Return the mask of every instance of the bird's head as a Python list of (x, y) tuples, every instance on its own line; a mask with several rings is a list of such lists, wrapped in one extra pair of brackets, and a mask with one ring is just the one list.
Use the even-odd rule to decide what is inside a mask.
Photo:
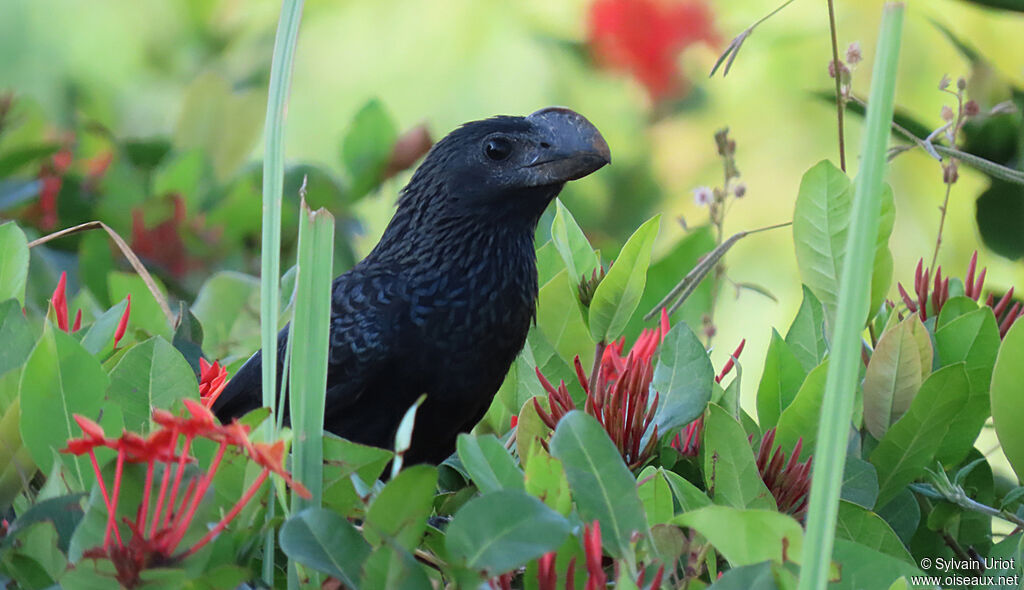
[(567, 108), (549, 107), (525, 116), (500, 116), (464, 124), (436, 144), (411, 180), (407, 193), (429, 182), (443, 194), (444, 206), (464, 213), (474, 210), (493, 212), (496, 208), (511, 213), (518, 210), (532, 217), (538, 216), (566, 182), (584, 177), (610, 162), (610, 150), (600, 132), (583, 116)]

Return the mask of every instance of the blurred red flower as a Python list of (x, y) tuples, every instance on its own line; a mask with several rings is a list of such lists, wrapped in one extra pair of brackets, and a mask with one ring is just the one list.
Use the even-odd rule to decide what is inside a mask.
[(657, 102), (687, 93), (688, 85), (678, 72), (677, 57), (691, 45), (701, 41), (714, 45), (719, 42), (719, 36), (713, 25), (712, 11), (706, 0), (596, 0), (590, 7), (588, 41), (593, 57), (605, 67), (630, 73), (645, 87), (652, 101)]

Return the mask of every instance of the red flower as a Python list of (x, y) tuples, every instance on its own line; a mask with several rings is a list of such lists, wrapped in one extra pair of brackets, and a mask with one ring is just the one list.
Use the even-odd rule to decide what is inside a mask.
[[(81, 438), (69, 440), (62, 453), (89, 455), (107, 511), (108, 517), (103, 545), (85, 552), (87, 557), (110, 559), (116, 568), (118, 581), (125, 587), (135, 587), (141, 582), (140, 573), (149, 567), (168, 563), (191, 555), (215, 538), (251, 500), (271, 473), (279, 473), (297, 494), (308, 497), (309, 491), (293, 480), (283, 467), (283, 442), (271, 444), (251, 443), (248, 439), (248, 428), (236, 422), (221, 426), (206, 407), (192, 400), (184, 400), (189, 415), (178, 417), (162, 410), (153, 411), (153, 419), (159, 426), (146, 438), (127, 431), (117, 438), (107, 438), (99, 424), (76, 414), (75, 419), (84, 434)], [(253, 483), (229, 511), (194, 545), (183, 550), (178, 547), (192, 525), (197, 510), (209, 488), (229, 446), (245, 451), (251, 461), (263, 468)], [(147, 467), (143, 496), (134, 520), (124, 519), (124, 525), (132, 535), (126, 543), (127, 533), (120, 529), (117, 517), (124, 463), (145, 463)], [(196, 438), (204, 438), (219, 443), (217, 451), (205, 473), (186, 477), (186, 466), (194, 461), (189, 453)], [(115, 474), (109, 492), (95, 455), (95, 447), (105, 447), (117, 451)], [(163, 473), (159, 483), (154, 480), (158, 466)]]
[(129, 293), (126, 297), (126, 308), (119, 322), (114, 335), (113, 348), (116, 349), (119, 342), (123, 337), (125, 335), (130, 313), (131, 305), (131, 296)]
[(82, 315), (82, 309), (77, 310), (74, 323), (69, 326), (69, 319), (66, 294), (66, 272), (62, 272), (57, 285), (51, 297), (51, 304), (54, 310), (57, 327), (61, 330), (69, 333), (78, 331), (81, 327)]
[(810, 476), (812, 456), (802, 463), (798, 462), (802, 447), (802, 437), (797, 441), (787, 464), (786, 455), (782, 450), (781, 445), (773, 450), (776, 429), (772, 428), (768, 430), (762, 438), (756, 461), (761, 478), (775, 499), (779, 511), (793, 516), (802, 522), (806, 514), (811, 482)]
[(657, 102), (686, 92), (686, 83), (678, 73), (676, 57), (691, 45), (699, 41), (715, 44), (720, 40), (713, 26), (710, 6), (703, 0), (596, 0), (590, 7), (588, 38), (591, 50), (597, 61), (612, 69), (629, 72), (645, 87), (652, 101)]
[[(923, 259), (920, 259), (915, 271), (914, 292), (916, 298), (909, 295), (903, 285), (898, 283), (898, 290), (909, 313), (917, 313), (923, 323), (928, 317), (937, 317), (949, 296), (949, 278), (943, 279), (941, 266), (937, 267), (934, 279), (930, 280), (929, 271), (923, 269)], [(989, 294), (984, 305), (993, 309), (1002, 339), (1014, 322), (1022, 315), (1022, 305), (1018, 302), (1013, 302), (1014, 287), (1011, 287), (997, 302), (993, 294)], [(975, 276), (977, 261), (977, 251), (975, 251), (969, 263), (964, 283), (964, 295), (975, 301), (979, 301), (987, 270), (985, 267)], [(898, 317), (902, 319), (902, 313)]]
[(204, 359), (200, 357), (200, 379), (199, 388), (200, 398), (202, 402), (207, 408), (211, 408), (225, 387), (227, 382), (227, 372), (226, 368), (219, 365), (219, 362), (215, 362), (211, 365)]
[[(663, 310), (659, 328), (643, 331), (625, 358), (621, 356), (624, 345), (624, 338), (607, 346), (596, 369), (596, 375), (586, 376), (578, 355), (574, 360), (576, 376), (586, 395), (585, 411), (599, 421), (619, 450), (623, 458), (631, 468), (643, 464), (653, 451), (658, 438), (657, 425), (654, 426), (646, 445), (641, 446), (644, 435), (651, 426), (659, 397), (656, 391), (653, 402), (649, 400), (653, 371), (652, 356), (669, 330), (667, 313)], [(548, 394), (550, 414), (542, 408), (537, 398), (533, 398), (534, 408), (546, 425), (553, 429), (564, 415), (576, 407), (563, 381), (556, 389), (536, 368), (537, 377)]]

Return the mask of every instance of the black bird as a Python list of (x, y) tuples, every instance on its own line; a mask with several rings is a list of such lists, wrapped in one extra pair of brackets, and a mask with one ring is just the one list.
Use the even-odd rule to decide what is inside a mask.
[[(610, 162), (610, 151), (603, 137), (589, 121), (571, 109), (546, 108), (525, 117), (501, 116), (465, 124), (435, 144), (402, 192), (394, 216), (376, 247), (365, 259), (333, 282), (325, 429), (350, 440), (390, 449), (400, 420), (421, 393), (428, 396), (418, 411), (406, 463), (440, 463), (453, 452), (457, 435), (472, 428), (485, 413), (516, 355), (521, 351), (535, 313), (538, 285), (533, 236), (540, 216), (565, 183), (588, 175)], [(229, 382), (213, 408), (220, 420), (228, 420), (261, 406), (261, 355), (258, 351)], [(279, 337), (278, 363), (280, 376), (287, 326)]]

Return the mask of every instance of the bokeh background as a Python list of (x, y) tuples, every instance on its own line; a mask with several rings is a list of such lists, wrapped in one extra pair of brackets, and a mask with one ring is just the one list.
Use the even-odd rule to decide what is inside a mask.
[[(730, 39), (777, 6), (775, 0), (663, 0), (682, 11), (675, 32), (661, 26), (668, 17), (658, 16), (634, 41), (653, 51), (670, 45), (671, 79), (660, 89), (651, 87), (660, 74), (619, 62), (595, 32), (594, 3), (588, 0), (375, 0), (308, 0), (302, 24), (287, 115), (286, 154), (290, 164), (310, 164), (345, 186), (342, 141), (356, 114), (372, 99), (390, 116), (396, 134), (425, 124), (435, 140), (462, 122), (497, 114), (525, 114), (549, 104), (567, 105), (589, 117), (605, 135), (613, 152), (614, 165), (569, 187), (562, 198), (607, 260), (637, 225), (655, 212), (664, 214), (656, 252), (668, 252), (691, 229), (707, 223), (708, 211), (694, 202), (693, 188), (721, 184), (722, 168), (712, 137), (717, 129), (729, 127), (747, 194), (727, 211), (725, 234), (790, 220), (801, 174), (822, 158), (837, 160), (835, 108), (812, 93), (832, 88), (826, 2), (798, 0), (759, 26), (746, 42), (727, 77), (707, 75)], [(0, 155), (28, 136), (70, 149), (82, 177), (102, 167), (101, 189), (126, 193), (94, 212), (144, 249), (175, 296), (188, 300), (207, 276), (222, 269), (256, 272), (254, 225), (261, 215), (257, 184), (239, 190), (234, 178), (258, 178), (267, 78), (279, 3), (267, 0), (0, 0), (0, 92), (13, 92), (21, 129), (0, 137)], [(957, 0), (933, 0), (909, 4), (896, 104), (932, 129), (941, 125), (940, 109), (956, 100), (936, 88), (944, 74), (967, 77), (984, 109), (1024, 82), (1024, 16)], [(760, 285), (777, 299), (725, 287), (716, 311), (713, 361), (718, 368), (744, 337), (744, 405), (750, 408), (772, 327), (784, 333), (800, 302), (800, 285), (789, 228), (746, 238), (729, 253), (726, 262), (730, 279)], [(898, 157), (889, 170), (898, 208), (891, 245), (895, 258), (895, 280), (910, 284), (918, 258), (931, 259), (944, 189), (940, 164), (918, 149)], [(953, 187), (940, 264), (961, 277), (975, 248), (989, 271), (987, 284), (1001, 290), (1024, 281), (1021, 264), (981, 245), (974, 204), (989, 179), (965, 167)], [(371, 247), (409, 173), (404, 171), (365, 197), (325, 200), (347, 227), (352, 260)], [(851, 73), (854, 93), (867, 94), (881, 0), (836, 1), (840, 51), (859, 41), (864, 59)], [(174, 191), (145, 170), (147, 154), (157, 159), (167, 152), (203, 169), (177, 213), (161, 190)], [(33, 198), (5, 204), (0, 214), (37, 220), (38, 234), (79, 221), (61, 197), (62, 214), (49, 220)], [(992, 69), (979, 71), (934, 23), (943, 24), (985, 58)], [(862, 122), (851, 114), (847, 119), (848, 169), (856, 173)], [(30, 161), (9, 172), (16, 178), (45, 176), (47, 162)], [(234, 201), (227, 211), (208, 207), (227, 192)], [(206, 154), (199, 165), (181, 156), (198, 147)], [(128, 213), (144, 203), (141, 226)], [(295, 198), (287, 202), (294, 228)], [(124, 164), (130, 147), (135, 167)]]

